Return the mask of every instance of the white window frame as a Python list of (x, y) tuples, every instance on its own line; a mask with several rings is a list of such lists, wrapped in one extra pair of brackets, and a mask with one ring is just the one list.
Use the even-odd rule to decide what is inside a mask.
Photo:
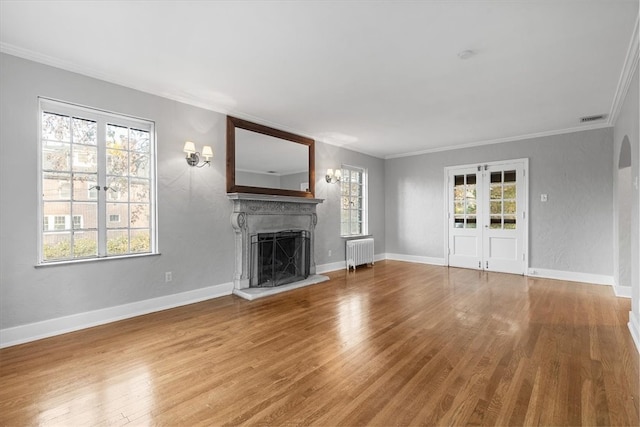
[[(341, 200), (339, 206), (340, 212), (340, 236), (346, 238), (364, 236), (368, 235), (368, 170), (361, 167), (343, 164), (341, 167), (342, 171), (342, 179), (346, 179), (345, 170), (361, 172), (363, 177), (362, 181), (362, 228), (360, 233), (344, 234), (342, 232), (342, 220), (341, 222), (343, 208), (342, 207), (342, 202)], [(343, 181), (340, 184), (341, 187), (340, 196), (342, 199), (342, 189)], [(348, 209), (350, 213), (353, 209)]]
[[(148, 120), (68, 103), (47, 98), (39, 97), (38, 136), (38, 181), (38, 247), (37, 266), (53, 265), (119, 258), (131, 258), (158, 254), (157, 200), (156, 153), (156, 143), (155, 122)], [(106, 124), (118, 125), (148, 131), (150, 136), (150, 153), (149, 176), (150, 185), (149, 198), (149, 219), (150, 245), (149, 252), (106, 255), (106, 240), (108, 221), (106, 210), (108, 199), (105, 191), (98, 190), (98, 255), (92, 257), (45, 261), (44, 257), (43, 242), (44, 233), (54, 231), (55, 227), (55, 217), (64, 215), (43, 215), (43, 172), (42, 116), (44, 112), (92, 120), (98, 122), (98, 183), (91, 183), (106, 188)], [(65, 231), (72, 230), (73, 221), (70, 215), (65, 215)], [(73, 198), (73, 186), (70, 194)], [(127, 230), (136, 230), (128, 227)], [(81, 217), (82, 227), (84, 222)]]

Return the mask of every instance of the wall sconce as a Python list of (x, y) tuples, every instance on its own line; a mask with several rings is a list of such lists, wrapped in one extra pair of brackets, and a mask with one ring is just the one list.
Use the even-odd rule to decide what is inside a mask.
[(336, 168), (335, 173), (333, 169), (327, 169), (326, 175), (325, 178), (327, 183), (331, 183), (333, 184), (341, 181), (341, 169), (337, 169)]
[[(184, 145), (183, 151), (187, 154), (186, 159), (187, 163), (191, 166), (195, 166), (200, 168), (206, 165), (211, 166), (211, 159), (213, 156), (212, 148), (209, 146), (203, 146), (202, 153), (196, 152), (194, 143), (190, 141), (186, 141)], [(204, 158), (204, 162), (201, 164), (199, 164), (200, 160), (200, 154)]]

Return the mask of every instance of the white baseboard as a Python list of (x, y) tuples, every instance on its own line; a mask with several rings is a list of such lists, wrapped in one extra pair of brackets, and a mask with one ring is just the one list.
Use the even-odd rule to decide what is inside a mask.
[(630, 311), (629, 316), (629, 320), (628, 325), (629, 329), (637, 350), (640, 354), (640, 318), (636, 315), (635, 315), (633, 311)]
[(614, 281), (613, 276), (600, 275), (584, 273), (545, 269), (535, 268), (529, 268), (527, 275), (533, 277), (539, 277), (560, 280), (580, 282), (593, 284), (614, 286)]
[(70, 332), (150, 313), (169, 309), (231, 294), (233, 289), (233, 283), (229, 282), (204, 288), (145, 300), (107, 308), (61, 317), (0, 330), (0, 348), (12, 346)]
[(617, 297), (630, 298), (632, 298), (632, 293), (631, 295), (632, 288), (627, 286), (613, 286), (614, 292)]
[(420, 256), (400, 254), (390, 253), (386, 253), (386, 259), (393, 260), (410, 262), (442, 266), (446, 266), (446, 261), (444, 258), (440, 258)]
[[(316, 266), (316, 274), (321, 274), (333, 271), (342, 270), (346, 270), (346, 261), (339, 261), (337, 262), (329, 263)], [(374, 254), (374, 262), (381, 261), (387, 259), (385, 254)]]
[(321, 274), (333, 271), (341, 270), (342, 269), (346, 269), (346, 261), (339, 261), (337, 262), (329, 263), (320, 265), (316, 265), (316, 274)]

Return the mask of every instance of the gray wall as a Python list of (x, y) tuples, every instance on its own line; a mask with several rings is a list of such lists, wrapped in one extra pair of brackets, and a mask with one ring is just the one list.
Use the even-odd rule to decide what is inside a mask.
[[(630, 192), (631, 201), (615, 201), (616, 219), (621, 215), (620, 209), (631, 209), (631, 230), (618, 230), (618, 223), (614, 229), (616, 246), (616, 263), (620, 263), (619, 250), (621, 244), (628, 244), (623, 238), (621, 242), (618, 235), (626, 233), (630, 235), (631, 253), (629, 257), (630, 265), (617, 266), (623, 270), (630, 269), (632, 304), (632, 311), (635, 316), (635, 320), (640, 326), (640, 252), (639, 248), (640, 236), (640, 190), (632, 184), (630, 190), (627, 182), (619, 182), (618, 168), (622, 143), (627, 136), (631, 149), (631, 166), (630, 177), (631, 181), (637, 180), (640, 173), (640, 140), (639, 75), (637, 67), (621, 110), (614, 127), (613, 135), (614, 149), (612, 155), (613, 176), (616, 188), (615, 192), (616, 196), (620, 191)], [(627, 257), (623, 257), (622, 262), (625, 262)], [(626, 186), (627, 190), (621, 190)]]
[[(0, 330), (11, 327), (231, 282), (234, 268), (234, 236), (230, 222), (232, 204), (226, 197), (225, 170), (225, 116), (220, 114), (0, 53), (0, 306)], [(34, 268), (37, 261), (37, 163), (38, 95), (152, 120), (156, 122), (157, 142), (158, 226), (160, 255), (137, 258)], [(384, 169), (382, 160), (319, 143), (317, 150), (317, 197), (328, 199), (318, 207), (319, 224), (316, 244), (317, 264), (344, 260), (344, 244), (339, 235), (339, 189), (324, 182), (322, 170), (347, 162), (368, 168), (375, 188), (371, 197), (371, 230), (378, 238), (377, 247), (384, 251)], [(192, 140), (199, 146), (211, 144), (215, 154), (211, 167), (193, 168), (186, 164), (182, 148), (185, 140)], [(165, 271), (173, 272), (173, 282), (164, 283)], [(327, 256), (327, 249), (333, 249), (332, 257)]]
[[(386, 223), (386, 252), (391, 253), (427, 257), (444, 258), (446, 223), (444, 213), (444, 167), (451, 166), (523, 158), (529, 158), (529, 267), (613, 276), (613, 264), (611, 252), (613, 245), (613, 225), (612, 129), (601, 129), (463, 149), (445, 151), (387, 160), (385, 165)], [(548, 203), (540, 202), (540, 193), (548, 193)]]
[[(385, 178), (384, 160), (316, 141), (316, 197), (326, 199), (317, 208), (319, 217), (325, 219), (318, 224), (316, 231), (318, 236), (324, 236), (316, 241), (316, 258), (317, 264), (325, 264), (344, 261), (345, 257), (345, 239), (340, 238), (340, 185), (326, 183), (325, 174), (327, 169), (339, 169), (343, 164), (365, 168), (368, 172), (368, 196), (369, 223), (368, 232), (375, 238), (375, 254), (381, 254), (385, 252)], [(330, 249), (333, 255), (327, 254)]]

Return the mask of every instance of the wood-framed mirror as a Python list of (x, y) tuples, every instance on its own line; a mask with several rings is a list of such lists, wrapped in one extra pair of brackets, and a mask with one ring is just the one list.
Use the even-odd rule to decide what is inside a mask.
[(315, 191), (315, 140), (230, 116), (227, 116), (226, 173), (227, 193), (249, 193), (314, 198)]

